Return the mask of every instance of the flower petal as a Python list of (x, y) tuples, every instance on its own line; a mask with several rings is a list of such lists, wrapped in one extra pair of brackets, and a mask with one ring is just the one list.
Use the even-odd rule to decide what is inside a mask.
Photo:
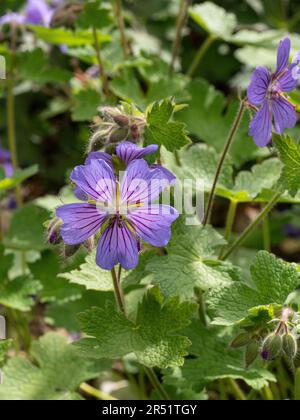
[(290, 54), (291, 46), (291, 42), (289, 38), (286, 38), (281, 41), (280, 42), (277, 53), (277, 68), (275, 74), (275, 78), (276, 78), (288, 67)]
[(257, 67), (253, 73), (252, 72), (251, 82), (248, 88), (247, 93), (248, 99), (251, 104), (256, 105), (260, 105), (264, 101), (270, 82), (270, 74), (268, 70), (264, 67)]
[(251, 122), (250, 125), (249, 135), (252, 136), (256, 144), (260, 147), (264, 147), (271, 141), (272, 137), (272, 115), (270, 109), (270, 103), (266, 100), (263, 104), (259, 111), (256, 113)]
[(296, 65), (292, 64), (289, 69), (284, 72), (278, 79), (277, 84), (281, 92), (289, 92), (295, 89), (298, 83), (298, 82), (300, 75), (298, 75), (298, 68)]
[(123, 142), (117, 146), (116, 151), (117, 156), (128, 165), (128, 164), (134, 160), (143, 158), (144, 157), (150, 154), (154, 153), (158, 150), (158, 146), (156, 145), (150, 145), (144, 148), (138, 147), (137, 145), (130, 142)]
[(80, 190), (93, 200), (100, 201), (107, 203), (111, 203), (115, 197), (116, 185), (116, 179), (112, 169), (107, 163), (102, 160), (93, 160), (87, 165), (83, 165), (75, 167), (70, 177), (73, 182), (78, 186)]
[(134, 269), (138, 264), (138, 245), (136, 239), (125, 222), (121, 221), (116, 218), (104, 231), (99, 242), (96, 259), (97, 264), (103, 269), (110, 270), (114, 268), (118, 263), (125, 269)]
[(163, 189), (169, 186), (170, 184), (163, 172), (159, 169), (151, 170), (145, 160), (135, 160), (129, 164), (121, 183), (121, 203), (135, 204), (139, 203), (149, 204), (158, 198)]
[(160, 165), (154, 164), (150, 166), (150, 170), (157, 170), (161, 171), (162, 174), (160, 175), (164, 178), (167, 179), (170, 185), (170, 186), (174, 185), (176, 181), (176, 177), (172, 172), (165, 168)]
[(138, 236), (146, 242), (154, 246), (161, 247), (166, 246), (170, 240), (171, 236), (171, 224), (178, 218), (179, 214), (175, 209), (169, 206), (157, 204), (138, 208), (130, 212), (127, 217)]
[(296, 125), (297, 119), (296, 112), (294, 106), (287, 101), (284, 97), (280, 97), (272, 100), (272, 108), (274, 116), (274, 123), (275, 129), (278, 134), (282, 134), (286, 128), (292, 128)]
[(113, 167), (112, 162), (112, 157), (110, 154), (103, 152), (91, 152), (88, 156), (85, 162), (85, 164), (90, 164), (92, 160), (102, 160), (106, 162), (111, 168)]
[(57, 216), (62, 219), (64, 223), (61, 228), (61, 234), (65, 243), (69, 245), (76, 245), (82, 243), (100, 230), (101, 226), (107, 218), (107, 213), (100, 210), (94, 205), (85, 203), (78, 203), (74, 204), (68, 204), (61, 207), (56, 210)]

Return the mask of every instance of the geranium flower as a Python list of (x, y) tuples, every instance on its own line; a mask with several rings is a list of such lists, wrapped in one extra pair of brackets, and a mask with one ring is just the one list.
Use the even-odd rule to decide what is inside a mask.
[[(119, 144), (116, 148), (116, 153), (117, 157), (127, 165), (133, 161), (137, 159), (141, 159), (151, 154), (155, 153), (158, 149), (158, 145), (150, 145), (144, 148), (140, 147), (133, 143), (126, 141)], [(113, 160), (111, 155), (107, 153), (103, 152), (91, 152), (88, 156), (84, 164), (90, 164), (91, 161), (95, 159), (98, 160), (103, 160), (113, 169)], [(161, 176), (165, 178), (169, 181), (170, 185), (173, 185), (177, 178), (168, 170), (160, 165), (154, 164), (150, 165), (150, 169), (162, 172)], [(86, 200), (86, 196), (79, 188), (75, 188), (74, 193), (77, 198), (83, 201)]]
[(27, 0), (26, 6), (22, 13), (9, 12), (1, 17), (0, 18), (0, 25), (9, 24), (18, 24), (16, 25), (30, 24), (44, 26), (49, 27), (50, 23), (57, 6), (62, 2), (60, 0), (52, 5), (55, 7), (51, 7), (46, 0)]
[(272, 125), (274, 125), (275, 133), (282, 134), (286, 128), (293, 128), (297, 122), (297, 118), (295, 108), (289, 101), (284, 94), (290, 92), (296, 88), (300, 75), (298, 64), (300, 60), (299, 52), (295, 55), (291, 65), (289, 62), (291, 44), (290, 40), (287, 38), (280, 42), (277, 55), (277, 69), (273, 75), (266, 67), (257, 67), (253, 74), (247, 93), (250, 104), (260, 108), (251, 121), (249, 135), (252, 136), (256, 144), (260, 147), (264, 147), (272, 140)]
[(153, 204), (158, 198), (163, 189), (171, 184), (160, 169), (152, 169), (148, 166), (147, 162), (141, 159), (137, 159), (130, 162), (121, 181), (117, 178), (111, 166), (102, 159), (92, 159), (86, 164), (75, 168), (71, 175), (71, 179), (86, 196), (86, 202), (65, 205), (57, 209), (57, 216), (62, 219), (61, 235), (65, 243), (69, 245), (81, 244), (97, 233), (101, 233), (97, 251), (96, 262), (101, 268), (109, 270), (118, 264), (127, 269), (132, 269), (137, 266), (141, 240), (158, 247), (166, 246), (171, 237), (171, 225), (177, 218), (179, 214), (175, 209), (167, 205)]
[(7, 178), (11, 177), (13, 174), (13, 166), (12, 166), (10, 153), (6, 150), (0, 147), (0, 167), (4, 169), (4, 173)]

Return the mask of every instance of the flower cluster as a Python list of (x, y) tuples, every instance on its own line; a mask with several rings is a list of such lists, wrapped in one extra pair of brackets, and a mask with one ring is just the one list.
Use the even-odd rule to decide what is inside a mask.
[(251, 122), (250, 127), (249, 135), (252, 136), (256, 144), (260, 147), (264, 147), (270, 143), (272, 139), (272, 126), (274, 125), (275, 133), (282, 134), (285, 129), (294, 127), (297, 121), (295, 108), (285, 95), (296, 88), (300, 75), (300, 70), (298, 66), (300, 62), (300, 52), (296, 53), (291, 64), (289, 64), (291, 45), (290, 39), (286, 38), (280, 42), (277, 55), (277, 66), (276, 71), (272, 74), (266, 67), (257, 67), (253, 73), (250, 85), (248, 88), (247, 94), (249, 103), (255, 108), (260, 107)]
[(11, 12), (4, 15), (0, 18), (0, 25), (8, 24), (12, 23), (18, 25), (26, 24), (30, 24), (44, 26), (49, 26), (57, 6), (61, 3), (61, 0), (53, 2), (51, 6), (46, 0), (27, 0), (27, 3), (23, 13), (17, 13)]
[(138, 256), (141, 249), (141, 240), (157, 247), (165, 247), (171, 238), (171, 226), (178, 216), (178, 212), (173, 208), (167, 205), (153, 204), (158, 198), (163, 189), (173, 184), (176, 178), (170, 172), (158, 165), (150, 166), (142, 157), (157, 151), (157, 145), (151, 145), (145, 148), (141, 148), (131, 142), (123, 142), (116, 147), (116, 156), (128, 166), (121, 179), (114, 169), (112, 156), (103, 152), (96, 152), (89, 155), (84, 165), (75, 167), (71, 175), (71, 180), (76, 184), (75, 195), (84, 202), (65, 205), (57, 209), (56, 214), (63, 222), (60, 232), (64, 242), (68, 245), (76, 245), (84, 242), (95, 235), (100, 234), (96, 259), (97, 263), (101, 268), (109, 270), (118, 264), (127, 269), (134, 269), (138, 263)]

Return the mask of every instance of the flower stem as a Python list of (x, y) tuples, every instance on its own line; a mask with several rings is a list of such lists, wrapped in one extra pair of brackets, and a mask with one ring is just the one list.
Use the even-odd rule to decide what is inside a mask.
[[(117, 275), (115, 267), (111, 271), (114, 289), (117, 305), (120, 311), (126, 316), (126, 309), (124, 295), (123, 290), (121, 284), (121, 268), (119, 268), (119, 275)], [(145, 371), (150, 381), (157, 391), (160, 396), (163, 400), (169, 400), (168, 394), (166, 392), (157, 377), (153, 369), (144, 366)]]
[(228, 379), (228, 382), (232, 391), (233, 394), (237, 400), (239, 400), (246, 401), (247, 399), (244, 393), (241, 389), (236, 381), (232, 379)]
[[(234, 200), (231, 200), (228, 212), (227, 217), (225, 232), (225, 239), (228, 243), (229, 241), (231, 236), (237, 210), (238, 202)], [(225, 252), (225, 248), (224, 246), (221, 250), (220, 254), (220, 258), (222, 257), (224, 250)]]
[(241, 246), (248, 237), (265, 218), (272, 209), (274, 208), (282, 194), (282, 192), (278, 193), (277, 192), (268, 204), (267, 204), (260, 214), (248, 227), (243, 233), (232, 245), (228, 250), (222, 257), (221, 260), (225, 260), (237, 249)]
[(99, 68), (99, 75), (102, 86), (103, 92), (106, 97), (109, 95), (109, 87), (108, 80), (106, 76), (103, 62), (102, 58), (101, 49), (96, 27), (94, 25), (93, 29), (94, 45), (96, 53), (97, 60)]
[(80, 386), (80, 390), (82, 391), (86, 394), (98, 399), (99, 400), (117, 400), (117, 398), (105, 393), (102, 391), (97, 389), (86, 383), (82, 383)]
[(113, 4), (116, 17), (117, 20), (121, 38), (121, 42), (124, 56), (125, 59), (129, 58), (130, 52), (128, 41), (126, 36), (124, 19), (122, 11), (122, 0), (113, 0)]
[(247, 105), (246, 106), (247, 102), (244, 100), (242, 100), (237, 114), (230, 131), (227, 140), (222, 154), (219, 162), (214, 180), (212, 189), (209, 197), (208, 204), (203, 223), (205, 227), (210, 221), (210, 220), (216, 189), (219, 178), (221, 174), (226, 157), (229, 150), (237, 132)]
[(172, 51), (172, 57), (170, 67), (170, 73), (172, 74), (174, 70), (174, 66), (181, 46), (182, 34), (182, 32), (188, 16), (188, 9), (192, 2), (192, 0), (181, 0), (179, 13), (177, 21), (176, 30), (175, 40), (174, 41)]
[(215, 36), (211, 35), (204, 41), (204, 42), (199, 49), (187, 72), (188, 77), (193, 77), (194, 74), (202, 60), (208, 50), (213, 43), (217, 38)]
[(300, 370), (299, 367), (296, 371), (295, 378), (295, 399), (296, 401), (300, 401)]
[(120, 283), (120, 280), (117, 275), (116, 272), (115, 268), (114, 267), (111, 271), (114, 289), (117, 305), (119, 309), (122, 313), (126, 314), (126, 308), (123, 290)]
[(156, 390), (162, 400), (170, 400), (170, 399), (167, 393), (158, 379), (153, 369), (152, 368), (144, 367), (146, 373), (149, 379), (153, 386)]

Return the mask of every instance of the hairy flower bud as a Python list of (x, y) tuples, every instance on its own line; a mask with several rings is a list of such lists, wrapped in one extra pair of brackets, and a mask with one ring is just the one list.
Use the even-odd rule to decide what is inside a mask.
[(282, 344), (283, 350), (287, 357), (293, 359), (296, 357), (298, 350), (298, 346), (296, 338), (292, 335), (292, 334), (288, 333), (284, 335), (282, 339)]
[(59, 218), (55, 218), (48, 222), (47, 226), (47, 242), (52, 245), (56, 245), (61, 242), (60, 232), (61, 224), (62, 226), (62, 222)]
[(281, 354), (282, 350), (282, 345), (283, 345), (281, 336), (274, 333), (273, 333), (266, 337), (266, 338), (263, 343), (262, 348), (261, 355), (264, 360), (270, 361), (274, 360)]
[(248, 333), (242, 333), (233, 339), (230, 345), (230, 347), (234, 348), (238, 348), (243, 347), (249, 344), (252, 338), (252, 335)]

